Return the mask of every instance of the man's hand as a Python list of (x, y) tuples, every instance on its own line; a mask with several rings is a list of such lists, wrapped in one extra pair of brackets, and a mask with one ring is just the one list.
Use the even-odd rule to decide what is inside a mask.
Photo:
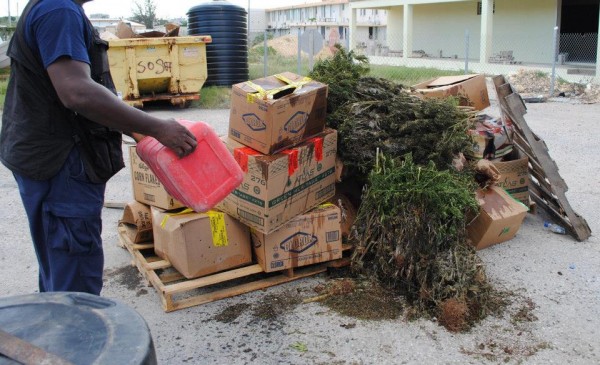
[(164, 119), (164, 127), (159, 129), (159, 131), (154, 136), (160, 143), (174, 151), (180, 158), (184, 157), (192, 153), (195, 149), (197, 145), (197, 141), (194, 135), (184, 126), (179, 123), (173, 118)]

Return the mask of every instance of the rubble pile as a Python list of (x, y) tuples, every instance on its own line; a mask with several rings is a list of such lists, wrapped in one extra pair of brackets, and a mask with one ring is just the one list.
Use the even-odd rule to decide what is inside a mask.
[[(549, 97), (551, 85), (551, 78), (549, 74), (539, 71), (522, 69), (518, 71), (507, 75), (507, 79), (519, 94), (524, 97), (537, 96)], [(570, 83), (560, 78), (558, 78), (555, 84), (555, 95), (574, 99), (584, 103), (596, 103), (600, 102), (600, 85), (591, 83)]]

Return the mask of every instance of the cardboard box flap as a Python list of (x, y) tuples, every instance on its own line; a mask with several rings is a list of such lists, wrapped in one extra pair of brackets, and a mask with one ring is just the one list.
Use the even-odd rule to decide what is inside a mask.
[(166, 211), (162, 212), (163, 216), (161, 222), (161, 228), (167, 231), (173, 231), (183, 226), (188, 222), (196, 220), (208, 216), (204, 213), (198, 213), (188, 208), (185, 209), (174, 211)]
[(130, 26), (125, 22), (119, 21), (116, 28), (116, 37), (120, 39), (143, 38), (154, 38), (171, 37), (175, 37), (179, 35), (179, 31), (180, 27), (176, 24), (170, 23), (165, 24), (166, 33), (154, 30), (150, 30), (139, 34), (134, 32)]
[(324, 84), (290, 72), (284, 72), (279, 74), (253, 80), (240, 83), (235, 85), (248, 94), (256, 94), (267, 93), (262, 97), (257, 98), (262, 99), (277, 100), (290, 94), (299, 95), (325, 86)]
[(449, 76), (443, 76), (436, 79), (427, 85), (428, 88), (433, 88), (453, 85), (454, 84), (460, 83), (464, 81), (472, 78), (478, 76), (477, 74), (469, 74), (471, 75)]
[(511, 196), (502, 189), (494, 189), (483, 192), (484, 191), (477, 191), (477, 198), (480, 206), (492, 219), (497, 220), (514, 216), (529, 210), (525, 205), (511, 197)]
[(485, 75), (481, 74), (470, 74), (472, 75), (450, 76), (443, 76), (411, 86), (417, 96), (425, 98), (440, 98), (445, 99), (451, 96), (459, 98), (459, 105), (472, 107), (476, 110), (482, 110), (490, 106), (489, 96), (488, 95)]

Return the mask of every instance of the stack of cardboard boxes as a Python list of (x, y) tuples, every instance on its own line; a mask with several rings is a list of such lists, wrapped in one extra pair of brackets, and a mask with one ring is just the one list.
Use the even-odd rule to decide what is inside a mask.
[(134, 146), (130, 148), (131, 171), (135, 201), (127, 207), (122, 222), (135, 228), (129, 230), (132, 240), (147, 239), (148, 222), (138, 218), (151, 216), (155, 254), (169, 261), (185, 277), (194, 278), (248, 264), (256, 260), (266, 273), (336, 259), (342, 257), (341, 216), (340, 209), (332, 204), (323, 204), (335, 194), (337, 139), (337, 131), (325, 128), (328, 86), (291, 73), (284, 73), (235, 85), (232, 89), (229, 134), (222, 139), (245, 173), (242, 184), (212, 210), (205, 214), (188, 211), (166, 192), (154, 174), (137, 155)]
[(328, 89), (324, 84), (288, 72), (236, 85), (232, 88), (229, 134), (224, 141), (245, 173), (245, 177), (241, 185), (221, 203), (217, 207), (250, 227), (256, 259), (265, 272), (280, 270), (340, 258), (342, 254), (340, 223), (340, 208), (331, 204), (323, 204), (335, 194), (337, 135), (335, 130), (325, 128)]

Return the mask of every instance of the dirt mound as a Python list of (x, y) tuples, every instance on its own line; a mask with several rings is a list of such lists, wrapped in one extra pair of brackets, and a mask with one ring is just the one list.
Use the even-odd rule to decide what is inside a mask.
[[(286, 35), (284, 36), (278, 37), (267, 41), (267, 45), (274, 48), (278, 55), (285, 57), (297, 57), (298, 47), (298, 39), (297, 35)], [(324, 46), (321, 51), (314, 55), (315, 58), (324, 58), (332, 56), (333, 52), (329, 46)], [(301, 50), (302, 57), (308, 57), (308, 54), (302, 51)], [(255, 47), (259, 47), (263, 44), (255, 46)]]

